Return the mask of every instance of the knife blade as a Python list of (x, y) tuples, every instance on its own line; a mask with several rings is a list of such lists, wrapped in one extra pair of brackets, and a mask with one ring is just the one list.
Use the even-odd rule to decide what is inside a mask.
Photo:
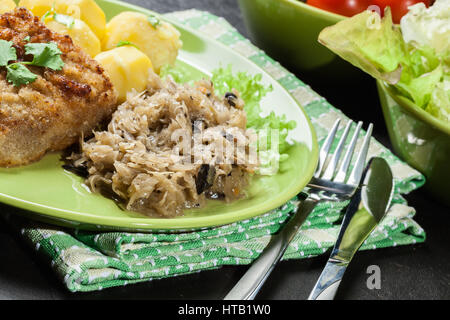
[(375, 157), (371, 159), (366, 167), (364, 174), (359, 187), (357, 191), (350, 201), (345, 214), (338, 237), (329, 259), (323, 271), (309, 297), (308, 300), (330, 300), (334, 298), (338, 288), (346, 269), (356, 252), (378, 224), (384, 217), (392, 199), (394, 187), (392, 171), (386, 161), (382, 158)]

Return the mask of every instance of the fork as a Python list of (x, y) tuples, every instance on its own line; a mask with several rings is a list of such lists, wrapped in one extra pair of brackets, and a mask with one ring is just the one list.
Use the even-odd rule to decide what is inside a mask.
[(348, 173), (355, 148), (363, 122), (359, 122), (345, 152), (344, 158), (340, 161), (341, 155), (345, 148), (347, 138), (353, 122), (349, 120), (333, 154), (331, 156), (330, 151), (340, 124), (340, 118), (335, 123), (320, 149), (318, 165), (313, 177), (307, 186), (306, 192), (302, 192), (298, 196), (301, 202), (296, 212), (283, 229), (272, 237), (268, 245), (244, 275), (226, 296), (223, 300), (253, 300), (276, 265), (281, 259), (289, 244), (294, 237), (305, 220), (319, 202), (326, 201), (342, 201), (350, 199), (358, 187), (364, 169), (373, 128), (373, 124), (369, 124), (360, 150), (352, 170)]

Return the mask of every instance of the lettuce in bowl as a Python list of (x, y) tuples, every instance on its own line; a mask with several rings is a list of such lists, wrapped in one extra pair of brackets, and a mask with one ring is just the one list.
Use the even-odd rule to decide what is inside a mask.
[[(319, 35), (319, 42), (343, 58), (372, 76), (393, 86), (399, 94), (409, 99), (416, 105), (441, 120), (450, 123), (450, 51), (447, 46), (449, 42), (447, 25), (450, 25), (450, 0), (438, 0), (431, 8), (413, 9), (418, 5), (410, 7), (410, 12), (402, 18), (401, 26), (393, 24), (390, 9), (386, 9), (385, 15), (382, 19), (376, 12), (366, 11), (350, 18), (342, 21), (333, 26), (325, 28)], [(412, 29), (416, 30), (422, 27), (413, 21), (429, 21), (426, 16), (435, 14), (436, 6), (438, 6), (440, 19), (447, 19), (447, 23), (422, 23), (427, 30), (422, 31), (427, 34), (443, 36), (444, 45), (439, 41), (421, 41), (412, 38)], [(441, 29), (436, 32), (430, 32), (433, 26)], [(409, 42), (405, 40), (404, 34), (408, 35)], [(418, 18), (419, 14), (425, 17), (422, 19)], [(447, 14), (442, 12), (447, 9)], [(440, 44), (437, 48), (435, 44)]]

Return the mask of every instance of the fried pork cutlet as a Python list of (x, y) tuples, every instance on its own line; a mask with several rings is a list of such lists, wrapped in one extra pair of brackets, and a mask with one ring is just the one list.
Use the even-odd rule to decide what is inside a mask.
[(25, 165), (38, 160), (47, 152), (62, 150), (77, 141), (82, 134), (89, 134), (96, 125), (109, 117), (116, 107), (117, 95), (111, 82), (101, 66), (74, 44), (69, 36), (53, 32), (42, 23), (39, 18), (34, 16), (26, 8), (19, 8), (12, 12), (0, 15), (0, 39), (13, 42), (17, 55), (17, 61), (31, 61), (33, 57), (25, 54), (25, 44), (30, 43), (44, 43), (55, 42), (61, 51), (61, 57), (64, 63), (63, 70), (57, 71), (43, 67), (27, 66), (30, 70), (38, 76), (34, 82), (17, 87), (7, 81), (5, 67), (0, 67), (0, 166), (5, 167)]

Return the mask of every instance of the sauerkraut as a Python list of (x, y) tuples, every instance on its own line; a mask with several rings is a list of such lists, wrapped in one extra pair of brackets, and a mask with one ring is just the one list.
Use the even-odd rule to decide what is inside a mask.
[(222, 98), (215, 95), (212, 81), (203, 80), (196, 82), (194, 86), (176, 84), (170, 77), (163, 81), (151, 71), (147, 88), (144, 92), (130, 92), (125, 103), (119, 106), (105, 130), (94, 131), (94, 136), (86, 141), (82, 140), (80, 144), (80, 152), (74, 153), (68, 158), (78, 170), (87, 169), (86, 183), (93, 192), (109, 196), (123, 203), (127, 210), (137, 211), (150, 216), (165, 217), (173, 217), (182, 214), (184, 209), (203, 206), (208, 198), (232, 201), (241, 197), (245, 194), (243, 190), (248, 182), (249, 177), (258, 166), (257, 159), (251, 155), (255, 153), (255, 138), (253, 133), (246, 128), (246, 114), (243, 109), (244, 103), (237, 91), (227, 92)]

